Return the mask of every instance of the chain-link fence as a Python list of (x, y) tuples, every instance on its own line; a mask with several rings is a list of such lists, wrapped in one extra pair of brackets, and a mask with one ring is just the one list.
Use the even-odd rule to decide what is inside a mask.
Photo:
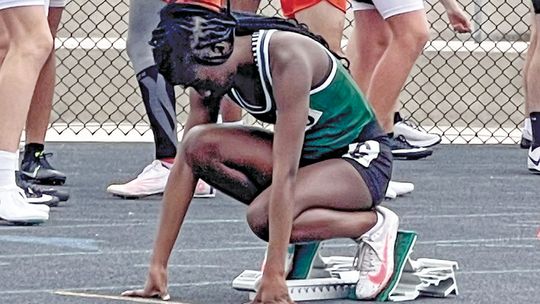
[[(443, 134), (446, 141), (453, 142), (492, 143), (514, 143), (520, 136), (519, 126), (523, 119), (523, 99), (521, 70), (527, 47), (529, 24), (529, 0), (458, 0), (474, 22), (474, 34), (457, 35), (449, 27), (444, 9), (438, 0), (430, 0), (425, 3), (431, 27), (431, 38), (413, 71), (400, 97), (402, 114), (409, 116), (428, 131)], [(51, 132), (57, 134), (74, 134), (83, 140), (94, 134), (150, 135), (144, 108), (125, 49), (126, 43), (129, 0), (69, 0), (57, 38), (58, 76), (52, 121)], [(179, 125), (183, 125), (187, 117), (187, 95), (177, 87), (177, 109)], [(276, 15), (280, 13), (279, 1), (273, 0), (269, 2), (262, 0), (261, 10), (264, 15)], [(345, 38), (350, 34), (352, 16), (349, 12), (345, 32)]]

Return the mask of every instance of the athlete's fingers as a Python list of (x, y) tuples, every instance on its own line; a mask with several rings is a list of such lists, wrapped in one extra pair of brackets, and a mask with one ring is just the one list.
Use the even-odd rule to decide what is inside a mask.
[(165, 292), (166, 293), (154, 292), (149, 293), (144, 290), (145, 289), (140, 289), (138, 290), (131, 290), (125, 291), (121, 293), (121, 296), (132, 297), (137, 297), (150, 298), (154, 297), (159, 298), (162, 300), (167, 301), (171, 298), (169, 293)]

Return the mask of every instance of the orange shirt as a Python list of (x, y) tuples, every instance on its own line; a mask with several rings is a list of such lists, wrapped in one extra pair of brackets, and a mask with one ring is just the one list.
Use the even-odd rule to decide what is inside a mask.
[(322, 1), (327, 1), (334, 6), (344, 12), (346, 11), (347, 4), (347, 0), (281, 0), (282, 11), (284, 16), (288, 18), (293, 18), (297, 12), (315, 5)]
[(183, 3), (200, 5), (207, 8), (215, 11), (219, 11), (222, 7), (224, 1), (220, 0), (162, 0), (170, 4), (173, 3)]

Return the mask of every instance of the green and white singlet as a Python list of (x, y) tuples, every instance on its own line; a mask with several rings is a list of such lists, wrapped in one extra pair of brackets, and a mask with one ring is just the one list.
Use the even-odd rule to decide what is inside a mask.
[[(355, 142), (365, 126), (376, 120), (373, 110), (344, 66), (328, 51), (321, 44), (321, 48), (326, 50), (332, 61), (332, 69), (327, 79), (320, 85), (310, 91), (309, 112), (309, 118), (306, 125), (304, 143), (302, 153), (302, 158), (308, 160), (317, 160), (337, 150), (342, 149)], [(234, 102), (261, 121), (274, 124), (276, 120), (276, 104), (273, 96), (272, 79), (269, 60), (269, 43), (272, 35), (277, 30), (261, 30), (252, 34), (252, 43), (254, 56), (260, 78), (259, 81), (265, 101), (260, 104), (253, 104), (243, 98), (238, 90), (232, 88), (228, 94)]]

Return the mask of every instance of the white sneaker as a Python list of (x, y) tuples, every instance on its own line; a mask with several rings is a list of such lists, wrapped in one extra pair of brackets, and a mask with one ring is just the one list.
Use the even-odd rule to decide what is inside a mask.
[(214, 188), (205, 182), (201, 179), (200, 178), (196, 186), (196, 187), (193, 198), (212, 198), (216, 196), (216, 192)]
[(125, 184), (115, 184), (111, 185), (107, 188), (107, 192), (123, 198), (139, 198), (151, 195), (159, 194), (163, 193), (170, 173), (170, 169), (166, 167), (158, 160), (154, 160), (152, 163), (145, 167), (141, 173), (133, 180)]
[(391, 200), (391, 199), (395, 199), (397, 198), (397, 194), (390, 186), (390, 184), (387, 188), (385, 195), (385, 198)]
[(529, 172), (530, 171), (536, 174), (540, 174), (540, 147), (538, 147), (534, 149), (531, 147), (529, 148), (528, 157), (528, 162), (527, 160)]
[(421, 147), (430, 147), (436, 145), (442, 141), (440, 135), (428, 133), (420, 127), (414, 124), (410, 120), (402, 119), (394, 124), (394, 136), (397, 137), (401, 134), (407, 141), (407, 142), (414, 146)]
[(528, 129), (526, 125), (521, 129), (522, 131), (522, 135), (520, 143), (520, 147), (524, 149), (526, 149), (530, 148), (532, 141), (533, 137), (532, 132), (529, 125), (529, 127)]
[(356, 295), (357, 299), (373, 299), (385, 288), (393, 273), (394, 267), (394, 249), (399, 223), (399, 217), (393, 212), (385, 207), (378, 206), (375, 211), (380, 215), (379, 220), (382, 218), (382, 223), (376, 223), (381, 226), (376, 231), (369, 231), (356, 240), (359, 246), (354, 265), (359, 271), (359, 280), (356, 286)]
[(0, 187), (0, 218), (4, 220), (16, 223), (29, 224), (43, 223), (49, 219), (49, 207), (45, 205), (30, 205), (27, 201), (23, 190), (14, 186), (12, 187)]
[(388, 199), (394, 199), (398, 196), (401, 196), (410, 193), (414, 190), (414, 184), (405, 182), (402, 182), (390, 181), (388, 185), (388, 186), (385, 197)]

